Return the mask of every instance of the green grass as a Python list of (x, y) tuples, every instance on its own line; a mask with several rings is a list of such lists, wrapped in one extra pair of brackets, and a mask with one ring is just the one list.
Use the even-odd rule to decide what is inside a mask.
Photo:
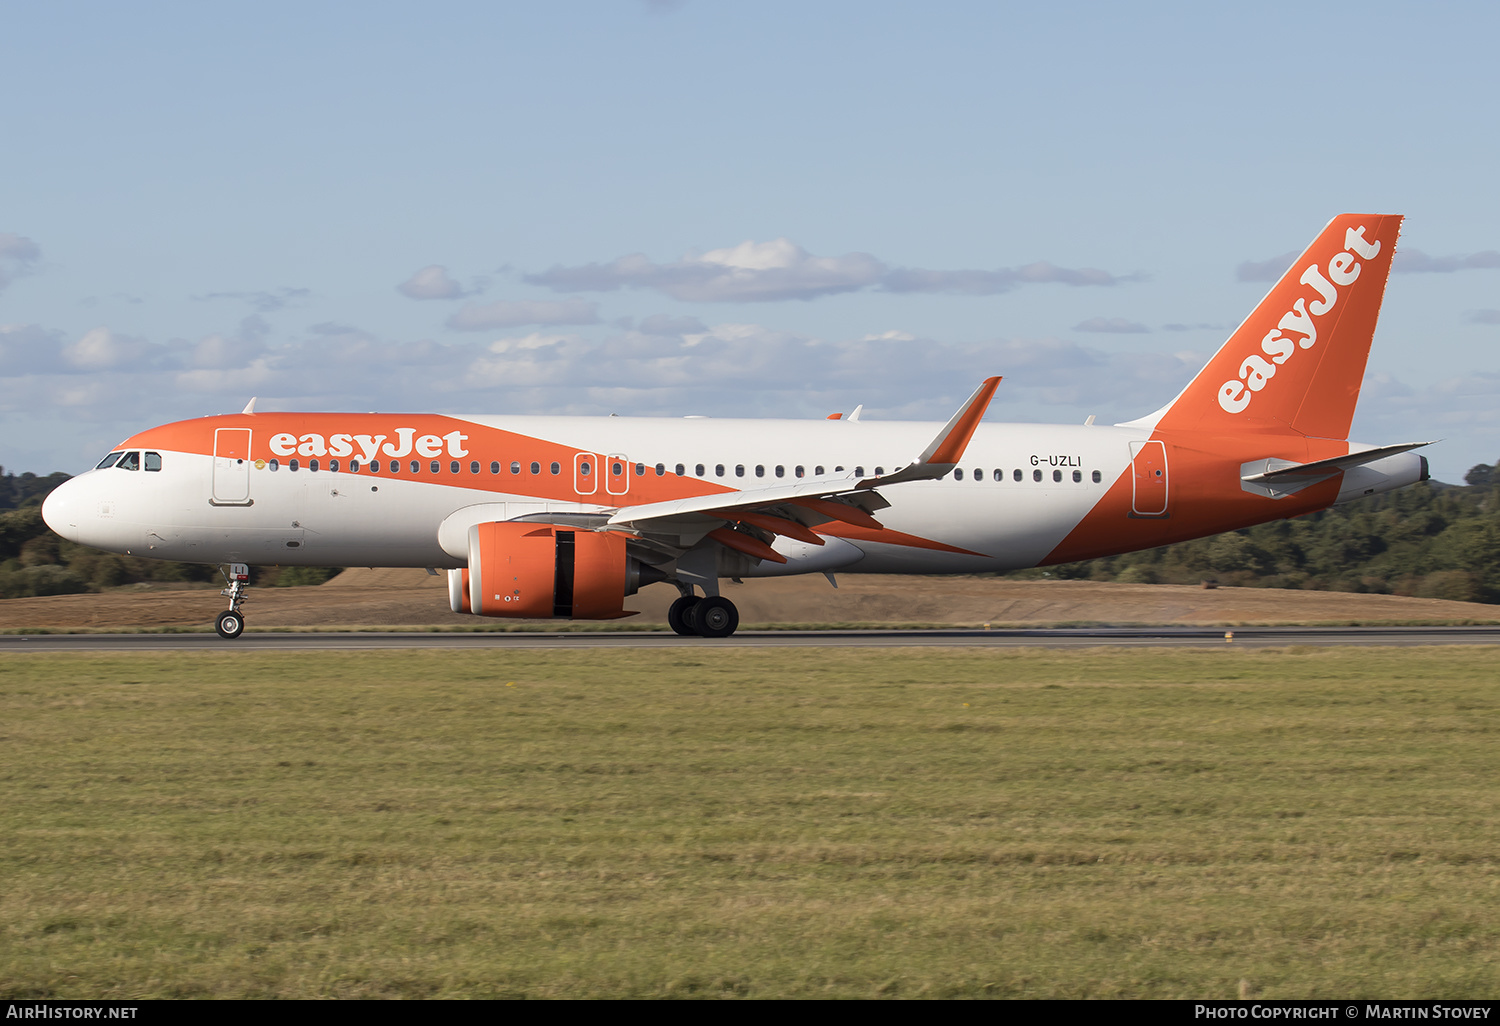
[(1493, 997), (1500, 953), (1500, 709), (1494, 648), (1131, 651), (787, 650), (6, 656), (0, 673), (0, 997), (981, 996), (1236, 997), (1357, 997)]

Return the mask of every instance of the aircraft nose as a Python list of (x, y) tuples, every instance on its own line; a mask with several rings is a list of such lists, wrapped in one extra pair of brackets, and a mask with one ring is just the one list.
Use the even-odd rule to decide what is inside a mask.
[(86, 504), (83, 486), (75, 479), (63, 483), (48, 495), (42, 506), (42, 516), (48, 527), (57, 534), (72, 541), (79, 541)]

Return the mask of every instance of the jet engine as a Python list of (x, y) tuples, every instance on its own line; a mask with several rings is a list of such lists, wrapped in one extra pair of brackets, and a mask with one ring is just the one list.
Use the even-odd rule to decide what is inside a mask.
[(613, 619), (633, 614), (623, 610), (623, 600), (645, 584), (666, 579), (660, 571), (627, 555), (625, 535), (526, 522), (494, 522), (472, 525), (468, 531), (468, 569), (450, 572), (450, 606), (455, 611), (494, 617), (527, 618)]

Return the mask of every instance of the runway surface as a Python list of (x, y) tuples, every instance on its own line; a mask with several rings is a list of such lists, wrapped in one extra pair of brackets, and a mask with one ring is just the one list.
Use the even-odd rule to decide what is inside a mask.
[(1230, 641), (1223, 629), (1185, 627), (1071, 628), (1012, 630), (939, 629), (935, 630), (853, 630), (744, 632), (728, 639), (710, 640), (657, 632), (457, 633), (411, 632), (304, 633), (250, 632), (231, 642), (212, 634), (50, 634), (0, 636), (0, 653), (41, 652), (244, 652), (415, 649), (469, 650), (480, 649), (589, 649), (803, 647), (876, 648), (883, 647), (1021, 647), (1072, 648), (1107, 646), (1152, 647), (1213, 646), (1269, 647), (1295, 645), (1386, 645), (1390, 646), (1500, 644), (1500, 626), (1452, 627), (1251, 627), (1234, 629)]

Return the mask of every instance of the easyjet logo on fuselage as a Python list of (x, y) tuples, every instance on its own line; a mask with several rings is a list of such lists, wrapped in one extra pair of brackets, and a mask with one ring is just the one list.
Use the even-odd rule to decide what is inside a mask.
[(1294, 356), (1298, 349), (1311, 349), (1318, 341), (1316, 318), (1324, 316), (1334, 308), (1339, 298), (1338, 288), (1352, 285), (1360, 275), (1362, 266), (1355, 258), (1371, 260), (1381, 251), (1381, 241), (1369, 242), (1364, 238), (1365, 226), (1346, 230), (1344, 249), (1329, 260), (1325, 270), (1316, 263), (1308, 265), (1298, 280), (1315, 291), (1316, 297), (1299, 298), (1274, 328), (1260, 342), (1261, 354), (1248, 355), (1240, 365), (1237, 378), (1223, 382), (1218, 391), (1218, 403), (1227, 413), (1240, 414), (1249, 407), (1255, 394), (1263, 390), (1276, 375), (1277, 369)]
[(427, 434), (418, 435), (415, 427), (394, 428), (395, 439), (389, 442), (390, 434), (367, 434), (335, 433), (327, 437), (319, 433), (295, 434), (288, 432), (274, 434), (269, 441), (270, 450), (277, 456), (332, 457), (349, 457), (355, 455), (367, 462), (382, 454), (389, 457), (402, 458), (414, 453), (423, 458), (436, 458), (446, 452), (449, 457), (460, 458), (470, 454), (463, 444), (470, 436), (455, 430), (445, 435)]

